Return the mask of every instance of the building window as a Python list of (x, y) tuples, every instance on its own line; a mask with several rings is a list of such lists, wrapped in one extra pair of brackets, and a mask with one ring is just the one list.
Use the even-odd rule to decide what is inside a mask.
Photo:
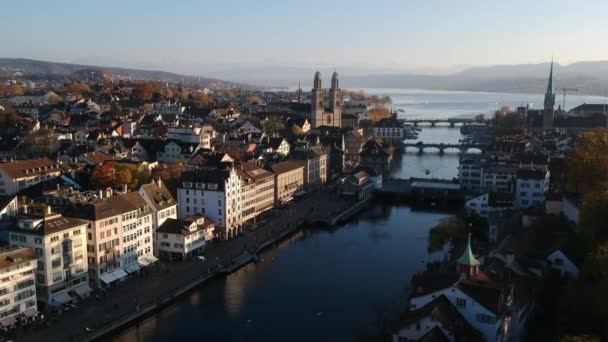
[(466, 307), (466, 299), (461, 298), (457, 298), (456, 301), (456, 305), (459, 307)]

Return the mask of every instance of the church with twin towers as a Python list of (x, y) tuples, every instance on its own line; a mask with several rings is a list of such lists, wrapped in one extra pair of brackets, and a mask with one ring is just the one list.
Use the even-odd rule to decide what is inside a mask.
[(325, 106), (324, 91), (322, 87), (321, 74), (318, 70), (315, 74), (313, 87), (311, 91), (311, 112), (310, 123), (313, 128), (324, 126), (342, 127), (342, 112), (341, 108), (342, 104), (342, 96), (337, 72), (333, 73), (331, 81), (331, 87), (329, 91), (328, 107)]

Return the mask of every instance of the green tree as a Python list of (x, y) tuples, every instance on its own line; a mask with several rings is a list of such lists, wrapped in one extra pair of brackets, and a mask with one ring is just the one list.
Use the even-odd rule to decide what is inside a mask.
[(585, 193), (602, 189), (608, 189), (608, 129), (604, 128), (597, 128), (591, 132), (583, 133), (577, 139), (574, 151), (568, 156), (567, 165), (566, 181), (570, 190), (577, 191)]
[(429, 252), (434, 252), (442, 250), (446, 244), (450, 243), (454, 245), (463, 244), (466, 240), (469, 232), (467, 224), (461, 219), (455, 216), (451, 216), (441, 220), (439, 224), (429, 230), (429, 236), (427, 248)]

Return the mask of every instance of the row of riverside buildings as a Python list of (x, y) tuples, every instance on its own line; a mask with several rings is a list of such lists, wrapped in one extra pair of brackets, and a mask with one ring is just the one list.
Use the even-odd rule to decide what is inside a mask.
[[(61, 185), (62, 178), (69, 174), (70, 170), (48, 159), (40, 159), (0, 164), (0, 176), (6, 184), (23, 184), (23, 177), (30, 179), (24, 189), (54, 180), (58, 186), (51, 188), (42, 188), (42, 203), (21, 204), (15, 194), (3, 197), (2, 220), (10, 247), (5, 253), (0, 272), (11, 272), (16, 274), (2, 281), (6, 287), (5, 292), (0, 291), (0, 323), (6, 326), (14, 323), (17, 317), (36, 314), (37, 308), (47, 309), (85, 298), (96, 288), (109, 286), (154, 263), (160, 259), (184, 259), (203, 251), (205, 243), (215, 238), (231, 238), (242, 232), (244, 226), (275, 206), (285, 204), (307, 189), (311, 191), (325, 184), (327, 177), (327, 154), (320, 148), (302, 149), (302, 160), (296, 157), (261, 167), (252, 162), (238, 163), (225, 156), (207, 159), (219, 162), (208, 162), (183, 172), (176, 190), (177, 200), (161, 180), (141, 185), (138, 191), (106, 189), (95, 191), (84, 191), (72, 186)], [(18, 267), (20, 272), (11, 271)], [(10, 187), (6, 192), (14, 192)]]

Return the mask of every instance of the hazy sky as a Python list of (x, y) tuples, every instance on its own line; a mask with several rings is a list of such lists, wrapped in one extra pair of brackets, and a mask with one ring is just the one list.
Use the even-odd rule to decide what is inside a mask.
[(608, 1), (536, 0), (480, 1), (456, 0), (435, 1), (385, 0), (364, 1), (342, 0), (271, 0), (159, 1), (155, 0), (49, 1), (12, 0), (3, 2), (0, 24), (0, 57), (19, 57), (48, 60), (162, 69), (197, 74), (227, 66), (271, 66), (326, 67), (398, 70), (440, 70), (466, 65), (509, 64), (548, 61), (553, 54), (558, 62), (608, 59), (607, 25)]

